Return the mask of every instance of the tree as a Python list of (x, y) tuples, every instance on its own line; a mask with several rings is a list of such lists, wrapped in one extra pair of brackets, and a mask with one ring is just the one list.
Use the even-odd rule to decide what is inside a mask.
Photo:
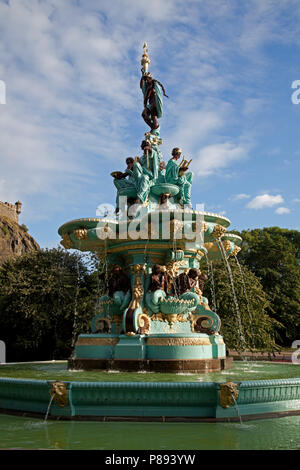
[(242, 250), (238, 258), (258, 277), (261, 283), (269, 301), (269, 305), (266, 312), (273, 318), (285, 326), (277, 330), (277, 341), (283, 346), (290, 346), (293, 341), (300, 338), (300, 267), (299, 263), (300, 257), (300, 232), (293, 230), (282, 229), (278, 227), (267, 228), (244, 231), (240, 234), (243, 239)]
[(246, 267), (237, 262), (233, 257), (228, 260), (228, 265), (232, 274), (233, 284), (231, 281), (227, 266), (222, 261), (214, 263), (210, 266), (205, 265), (200, 269), (207, 274), (209, 278), (204, 288), (204, 296), (208, 297), (211, 309), (216, 311), (220, 317), (222, 324), (220, 333), (224, 336), (225, 342), (228, 348), (241, 351), (246, 349), (255, 350), (255, 349), (272, 352), (278, 349), (275, 340), (275, 327), (279, 328), (280, 324), (271, 318), (267, 313), (270, 304), (260, 282), (254, 274)]
[(0, 269), (0, 319), (1, 339), (7, 343), (9, 360), (29, 360), (64, 359), (70, 355), (78, 333), (88, 332), (91, 319), (95, 313), (96, 300), (101, 291), (101, 286), (97, 285), (97, 278), (93, 260), (92, 272), (83, 254), (71, 253), (60, 248), (33, 252), (5, 262)]

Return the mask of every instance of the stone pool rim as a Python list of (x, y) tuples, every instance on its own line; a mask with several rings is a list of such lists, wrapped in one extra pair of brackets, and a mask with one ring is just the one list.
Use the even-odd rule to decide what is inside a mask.
[[(65, 385), (68, 397), (67, 405), (61, 406), (53, 401), (50, 408), (48, 416), (48, 420), (100, 421), (117, 422), (127, 421), (156, 422), (219, 422), (242, 421), (300, 415), (300, 377), (295, 378), (226, 382), (106, 382), (60, 381)], [(21, 379), (0, 377), (0, 413), (17, 415), (25, 417), (45, 418), (51, 396), (50, 391), (55, 380)], [(230, 392), (227, 388), (229, 383), (237, 392), (235, 401), (231, 399)], [(224, 399), (223, 386), (225, 386), (227, 405), (224, 406)], [(51, 363), (60, 361), (37, 361), (36, 363)], [(13, 365), (13, 362), (1, 365)]]

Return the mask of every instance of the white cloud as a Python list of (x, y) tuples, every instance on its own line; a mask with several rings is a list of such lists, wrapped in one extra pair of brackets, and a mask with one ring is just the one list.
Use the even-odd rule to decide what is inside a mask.
[(278, 215), (287, 214), (291, 212), (292, 211), (288, 208), (284, 207), (278, 207), (275, 211), (275, 213), (280, 214)]
[(293, 201), (295, 203), (300, 203), (300, 198), (294, 198)]
[(238, 194), (232, 197), (231, 199), (234, 200), (240, 200), (249, 199), (251, 196), (249, 194), (241, 193), (239, 194)]
[(281, 203), (285, 201), (284, 200), (281, 195), (277, 195), (273, 196), (268, 194), (262, 194), (264, 195), (257, 196), (248, 203), (246, 207), (250, 209), (261, 209), (269, 207), (273, 207), (273, 206)]
[(209, 176), (218, 170), (224, 168), (228, 166), (233, 162), (238, 161), (244, 158), (247, 154), (247, 149), (242, 145), (236, 145), (230, 142), (224, 142), (226, 143), (214, 144), (206, 146), (199, 151), (197, 156), (193, 162), (193, 168), (195, 172), (198, 176), (206, 177)]

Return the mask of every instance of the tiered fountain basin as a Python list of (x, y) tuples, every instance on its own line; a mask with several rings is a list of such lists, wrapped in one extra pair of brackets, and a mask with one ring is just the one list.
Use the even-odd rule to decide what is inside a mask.
[[(44, 419), (48, 410), (48, 419), (122, 421), (202, 421), (206, 422), (231, 421), (277, 417), (300, 414), (300, 378), (296, 376), (300, 366), (269, 363), (239, 363), (230, 371), (207, 374), (210, 381), (202, 382), (199, 374), (161, 374), (153, 373), (139, 374), (133, 373), (127, 374), (121, 373), (66, 371), (66, 364), (49, 364), (48, 373), (45, 364), (33, 364), (23, 365), (23, 374), (28, 378), (36, 367), (35, 376), (50, 378), (41, 380), (5, 377), (5, 368), (11, 369), (8, 375), (12, 376), (13, 370), (9, 364), (0, 367), (0, 412), (5, 413), (39, 417)], [(286, 377), (290, 374), (294, 378), (250, 380), (240, 381), (236, 377), (277, 377)], [(20, 367), (16, 366), (15, 375), (20, 377)], [(60, 381), (52, 379), (56, 376)]]
[(221, 324), (218, 315), (210, 310), (206, 300), (196, 306), (195, 295), (179, 297), (170, 296), (151, 301), (147, 288), (153, 264), (163, 265), (169, 273), (176, 267), (176, 275), (193, 268), (199, 268), (203, 255), (210, 259), (220, 259), (222, 255), (221, 248), (226, 257), (235, 251), (242, 240), (238, 236), (225, 233), (231, 221), (220, 215), (200, 211), (171, 209), (166, 210), (156, 209), (148, 212), (149, 208), (145, 206), (139, 216), (131, 220), (112, 220), (105, 218), (81, 219), (65, 223), (59, 230), (64, 248), (96, 252), (102, 261), (110, 266), (117, 264), (124, 268), (131, 280), (131, 293), (134, 305), (131, 330), (128, 331), (127, 315), (129, 302), (126, 298), (114, 299), (105, 296), (100, 299), (98, 312), (91, 321), (92, 334), (79, 336), (75, 349), (75, 356), (69, 362), (71, 368), (84, 369), (104, 369), (158, 371), (200, 371), (204, 372), (222, 370), (231, 366), (233, 360), (227, 357), (224, 341), (219, 332)]
[[(231, 220), (221, 215), (202, 211), (190, 210), (161, 210), (157, 209), (141, 215), (138, 219), (128, 220), (120, 220), (105, 218), (86, 218), (73, 220), (64, 224), (57, 230), (62, 239), (61, 244), (68, 249), (76, 249), (82, 251), (94, 251), (103, 256), (106, 249), (106, 256), (124, 259), (126, 264), (130, 264), (130, 255), (135, 254), (142, 254), (144, 262), (145, 247), (148, 254), (153, 248), (156, 261), (165, 262), (168, 250), (173, 249), (175, 239), (177, 248), (187, 250), (186, 258), (194, 258), (199, 262), (202, 256), (207, 255), (209, 260), (221, 259), (221, 255), (218, 240), (222, 240), (226, 255), (233, 253), (235, 249), (241, 245), (242, 241), (241, 237), (226, 232)], [(189, 231), (196, 233), (197, 229), (202, 233), (195, 239), (187, 239), (184, 234)], [(169, 230), (165, 227), (169, 224)], [(131, 237), (132, 232), (135, 238)]]

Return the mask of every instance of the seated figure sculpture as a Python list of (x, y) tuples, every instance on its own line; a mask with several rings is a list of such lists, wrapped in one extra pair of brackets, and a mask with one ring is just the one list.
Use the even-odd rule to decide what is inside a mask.
[(129, 278), (122, 268), (118, 265), (114, 265), (109, 276), (106, 278), (105, 274), (99, 275), (100, 279), (104, 280), (105, 284), (105, 290), (107, 293), (107, 295), (101, 296), (100, 303), (104, 301), (109, 299), (113, 299), (115, 306), (118, 306), (121, 312), (127, 307), (130, 301), (131, 295), (131, 287)]
[(191, 172), (186, 173), (188, 166), (179, 166), (179, 160), (183, 151), (177, 147), (172, 150), (172, 158), (168, 162), (166, 169), (166, 182), (177, 185), (180, 189), (179, 194), (179, 202), (182, 206), (186, 205), (191, 208), (191, 188), (193, 180), (193, 173)]
[(201, 273), (198, 279), (198, 284), (201, 294), (201, 300), (202, 304), (206, 304), (208, 307), (208, 299), (202, 295), (204, 287), (204, 284), (208, 279), (207, 275), (205, 273)]
[[(124, 173), (118, 172), (113, 172), (112, 175), (114, 178), (114, 184), (118, 191), (116, 201), (116, 213), (118, 213), (120, 209), (119, 199), (120, 197), (120, 191), (123, 190), (129, 189), (133, 190), (136, 196), (131, 203), (136, 204), (144, 204), (147, 200), (149, 193), (151, 184), (151, 180), (153, 177), (152, 173), (142, 166), (138, 158), (134, 160), (131, 156), (126, 159), (127, 167)], [(131, 201), (133, 198), (128, 198), (128, 202)]]
[(140, 157), (140, 162), (143, 168), (147, 173), (153, 180), (157, 180), (159, 174), (160, 162), (161, 156), (156, 147), (151, 145), (151, 143), (147, 140), (143, 140), (141, 144), (141, 149), (143, 150), (143, 154), (141, 158)]
[(123, 173), (121, 172), (114, 172), (110, 175), (114, 177), (114, 184), (117, 189), (116, 206), (116, 211), (115, 209), (116, 214), (119, 212), (120, 208), (119, 199), (119, 195), (120, 191), (125, 189), (129, 189), (129, 188), (134, 190), (136, 187), (135, 180), (133, 176), (132, 172), (134, 165), (134, 159), (131, 157), (127, 157), (126, 160), (127, 167)]
[(152, 273), (150, 277), (150, 283), (149, 281), (148, 291), (146, 294), (146, 303), (148, 307), (152, 312), (157, 313), (160, 309), (159, 304), (160, 300), (168, 295), (168, 279), (167, 274), (159, 264), (154, 264), (152, 268)]
[(194, 300), (192, 307), (193, 310), (200, 304), (201, 300), (199, 295), (196, 291), (198, 286), (198, 279), (200, 274), (199, 270), (195, 268), (191, 268), (187, 273), (184, 272), (176, 277), (173, 283), (173, 293), (181, 299), (190, 300)]

